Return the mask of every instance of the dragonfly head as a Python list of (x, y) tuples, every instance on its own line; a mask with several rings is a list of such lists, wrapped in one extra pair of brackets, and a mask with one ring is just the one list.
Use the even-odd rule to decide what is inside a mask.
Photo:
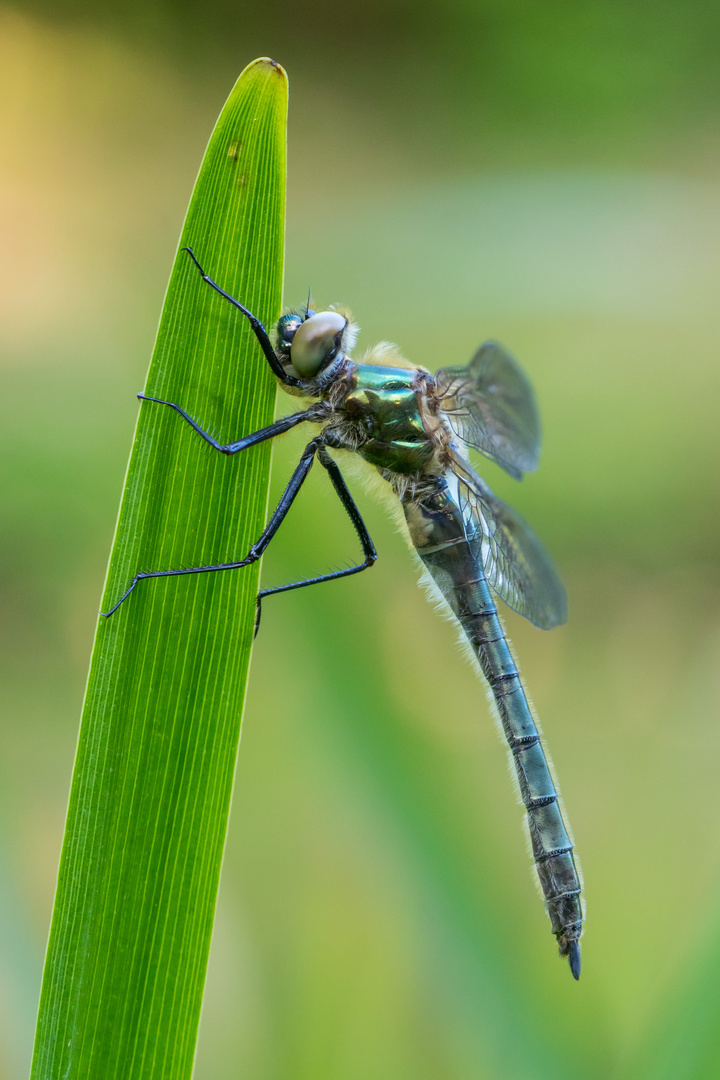
[(307, 307), (302, 314), (292, 313), (283, 315), (278, 322), (276, 336), (276, 348), (285, 369), (289, 375), (305, 380), (314, 379), (336, 361), (342, 358), (348, 343), (349, 319), (336, 311), (315, 312)]

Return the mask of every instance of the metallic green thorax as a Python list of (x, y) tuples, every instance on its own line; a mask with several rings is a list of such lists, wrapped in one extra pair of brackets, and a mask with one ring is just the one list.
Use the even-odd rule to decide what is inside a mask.
[(358, 453), (370, 463), (380, 468), (403, 474), (420, 473), (433, 455), (433, 446), (423, 425), (417, 392), (414, 387), (417, 376), (417, 370), (357, 364), (353, 379), (354, 386), (343, 400), (343, 409), (349, 419), (359, 426), (368, 439), (358, 449)]

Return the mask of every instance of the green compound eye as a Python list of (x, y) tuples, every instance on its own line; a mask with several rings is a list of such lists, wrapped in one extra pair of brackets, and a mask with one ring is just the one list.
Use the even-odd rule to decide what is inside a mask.
[(336, 312), (325, 311), (311, 316), (296, 329), (292, 339), (290, 353), (292, 365), (301, 378), (312, 378), (327, 366), (338, 354), (341, 348), (343, 333), (347, 325), (347, 320)]
[(280, 318), (277, 325), (277, 345), (278, 351), (284, 354), (289, 354), (292, 341), (297, 330), (302, 324), (303, 320), (301, 316), (296, 314), (287, 314)]

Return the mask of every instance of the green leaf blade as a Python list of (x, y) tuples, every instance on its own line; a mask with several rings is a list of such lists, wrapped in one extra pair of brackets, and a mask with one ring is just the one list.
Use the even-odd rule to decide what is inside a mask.
[[(32, 1077), (190, 1077), (192, 1067), (251, 648), (259, 563), (242, 570), (142, 581), (112, 617), (99, 622), (82, 721), (38, 1021)], [(241, 559), (262, 530), (266, 511), (270, 450), (266, 443), (230, 459), (212, 450), (172, 409), (143, 401), (109, 568), (103, 611), (117, 602), (137, 571), (204, 565)], [(270, 326), (280, 311), (283, 267), (287, 85), (284, 71), (270, 60), (258, 60), (242, 73), (215, 127), (195, 188), (179, 246), (191, 245), (207, 273)], [(180, 404), (206, 428), (230, 441), (272, 422), (276, 384), (246, 319), (205, 283), (187, 254), (179, 250), (170, 282), (145, 392)]]

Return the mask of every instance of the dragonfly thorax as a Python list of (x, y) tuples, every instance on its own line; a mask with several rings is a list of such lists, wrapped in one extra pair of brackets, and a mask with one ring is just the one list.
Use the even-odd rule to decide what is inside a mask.
[(425, 470), (435, 451), (435, 443), (424, 425), (422, 403), (424, 397), (422, 383), (423, 376), (420, 369), (406, 369), (360, 364), (353, 369), (346, 381), (347, 391), (341, 406), (343, 414), (359, 435), (357, 451), (365, 460), (386, 472), (417, 476)]

